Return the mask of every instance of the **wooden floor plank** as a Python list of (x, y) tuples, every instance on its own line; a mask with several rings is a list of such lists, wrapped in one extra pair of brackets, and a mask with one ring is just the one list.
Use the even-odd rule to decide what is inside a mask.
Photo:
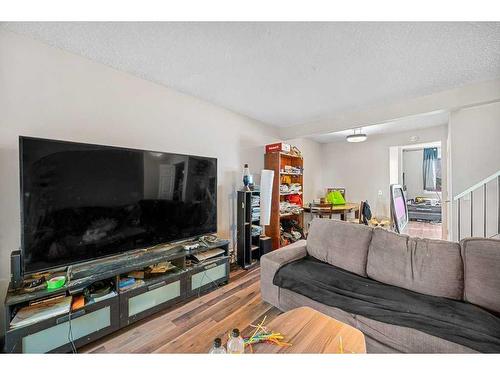
[(172, 341), (202, 324), (208, 320), (215, 322), (213, 318), (214, 313), (222, 311), (234, 311), (241, 308), (241, 299), (253, 294), (259, 285), (252, 285), (252, 286), (244, 290), (237, 292), (241, 295), (233, 295), (224, 300), (220, 303), (210, 307), (194, 316), (189, 319), (168, 332), (160, 332), (150, 336), (146, 342), (138, 347), (132, 352), (147, 353), (155, 351), (159, 347)]
[[(251, 272), (245, 272), (244, 277), (239, 280), (234, 282), (232, 276), (230, 283), (224, 287), (220, 288), (213, 292), (184, 302), (163, 311), (112, 334), (81, 349), (86, 352), (93, 352), (95, 347), (102, 351), (100, 346), (104, 345), (111, 348), (111, 352), (127, 352), (127, 348), (134, 344), (135, 340), (144, 342), (144, 335), (160, 334), (165, 332), (165, 328), (177, 317), (193, 312), (202, 311), (206, 309), (208, 305), (213, 305), (223, 300), (237, 291), (257, 282), (259, 277), (259, 273), (255, 271)], [(128, 343), (124, 347), (121, 347), (122, 343)]]
[(189, 331), (154, 351), (160, 353), (207, 353), (211, 345), (212, 340), (216, 337), (221, 337), (223, 344), (227, 341), (227, 336), (233, 328), (244, 329), (258, 316), (268, 309), (268, 305), (263, 302), (259, 294), (246, 303), (243, 308), (229, 315), (219, 322), (216, 322), (211, 319), (203, 321), (203, 323), (192, 328)]
[(256, 267), (249, 271), (238, 268), (231, 271), (229, 283), (210, 293), (194, 298), (165, 310), (84, 347), (78, 351), (88, 353), (207, 353), (214, 337), (221, 337), (224, 343), (231, 328), (239, 328), (243, 335), (252, 330), (250, 324), (260, 323), (263, 317), (267, 315), (266, 321), (270, 321), (281, 313), (278, 309), (268, 304), (261, 299), (260, 292), (260, 269)]

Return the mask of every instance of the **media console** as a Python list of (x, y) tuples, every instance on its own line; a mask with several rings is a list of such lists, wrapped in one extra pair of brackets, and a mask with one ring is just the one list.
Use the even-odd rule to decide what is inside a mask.
[[(68, 279), (64, 287), (56, 290), (50, 291), (46, 289), (34, 292), (16, 291), (8, 291), (5, 302), (5, 341), (4, 352), (9, 353), (30, 353), (69, 352), (190, 297), (196, 296), (214, 289), (229, 281), (229, 240), (218, 240), (212, 243), (201, 242), (197, 248), (186, 248), (181, 244), (154, 247), (149, 249), (135, 250), (123, 254), (68, 267), (65, 271)], [(17, 310), (35, 301), (59, 295), (74, 296), (82, 295), (85, 289), (97, 282), (102, 280), (110, 281), (115, 291), (107, 298), (96, 300), (70, 312), (57, 315), (17, 328), (11, 328), (11, 321)], [(145, 279), (137, 285), (121, 291), (119, 287), (120, 276), (153, 265), (167, 261), (174, 266), (170, 271)], [(190, 261), (193, 255), (216, 248), (223, 250), (218, 256), (196, 263)]]

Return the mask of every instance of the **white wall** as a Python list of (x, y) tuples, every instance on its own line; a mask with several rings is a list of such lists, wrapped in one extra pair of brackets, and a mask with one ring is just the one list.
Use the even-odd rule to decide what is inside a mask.
[(478, 182), (492, 174), (500, 169), (500, 151), (499, 147), (500, 135), (500, 102), (455, 111), (450, 114), (451, 160), (453, 170), (452, 177), (452, 187), (453, 195), (458, 194)]
[(298, 148), (302, 153), (304, 160), (304, 169), (303, 188), (304, 194), (303, 199), (304, 203), (312, 202), (313, 198), (318, 198), (323, 191), (322, 180), (322, 173), (324, 168), (321, 149), (321, 144), (312, 140), (301, 138), (287, 140), (286, 142)]
[(424, 190), (423, 187), (422, 169), (423, 159), (423, 150), (403, 150), (403, 171), (405, 175), (405, 179), (407, 198), (414, 198), (422, 195)]
[(234, 202), (234, 192), (241, 184), (242, 163), (249, 163), (254, 172), (263, 168), (264, 144), (277, 141), (275, 129), (205, 102), (133, 76), (13, 33), (0, 30), (0, 177), (0, 279), (7, 279), (9, 275), (9, 253), (20, 246), (19, 178), (18, 165), (18, 135), (24, 135), (137, 148), (218, 157), (218, 223), (219, 235), (225, 238), (233, 238), (232, 227), (235, 223)]
[(376, 210), (377, 195), (379, 190), (382, 190), (384, 203), (381, 208), (384, 215), (389, 216), (390, 158), (390, 147), (410, 144), (410, 136), (419, 135), (419, 143), (441, 141), (445, 146), (447, 134), (447, 125), (423, 129), (415, 131), (370, 136), (364, 143), (351, 143), (340, 141), (322, 145), (323, 157), (323, 187), (346, 187), (346, 200), (356, 202), (367, 199), (373, 211)]
[[(493, 103), (454, 111), (450, 114), (450, 153), (451, 175), (451, 196), (455, 196), (489, 176), (500, 170), (500, 151), (499, 147), (500, 135), (500, 102)], [(498, 194), (496, 188), (496, 182), (488, 184), (487, 197), (487, 233), (492, 234), (498, 227), (496, 222), (498, 205)], [(483, 235), (483, 213), (482, 208), (483, 191), (478, 191), (474, 197), (474, 235)], [(465, 217), (466, 220), (462, 221), (462, 235), (470, 236), (470, 217)], [(469, 210), (469, 200), (466, 196), (463, 201), (462, 210)], [(454, 220), (451, 227), (453, 234), (453, 238), (456, 239), (456, 224)], [(456, 219), (456, 202), (452, 205), (455, 213), (452, 218)]]

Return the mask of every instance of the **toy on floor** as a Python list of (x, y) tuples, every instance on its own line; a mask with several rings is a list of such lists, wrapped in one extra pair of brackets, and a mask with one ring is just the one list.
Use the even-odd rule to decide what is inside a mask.
[(264, 342), (268, 343), (282, 347), (289, 347), (293, 344), (282, 341), (285, 337), (280, 333), (270, 331), (263, 325), (265, 321), (267, 316), (265, 316), (259, 325), (252, 325), (250, 326), (256, 328), (253, 334), (249, 337), (244, 337), (244, 341), (245, 345), (249, 347), (253, 352), (252, 345)]

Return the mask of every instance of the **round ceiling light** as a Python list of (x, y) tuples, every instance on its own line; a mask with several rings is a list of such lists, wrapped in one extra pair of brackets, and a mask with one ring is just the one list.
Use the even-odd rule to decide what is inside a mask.
[(354, 134), (350, 135), (349, 134), (346, 138), (347, 142), (353, 143), (357, 143), (366, 141), (367, 139), (367, 135), (363, 133), (361, 133), (361, 129), (354, 129)]

